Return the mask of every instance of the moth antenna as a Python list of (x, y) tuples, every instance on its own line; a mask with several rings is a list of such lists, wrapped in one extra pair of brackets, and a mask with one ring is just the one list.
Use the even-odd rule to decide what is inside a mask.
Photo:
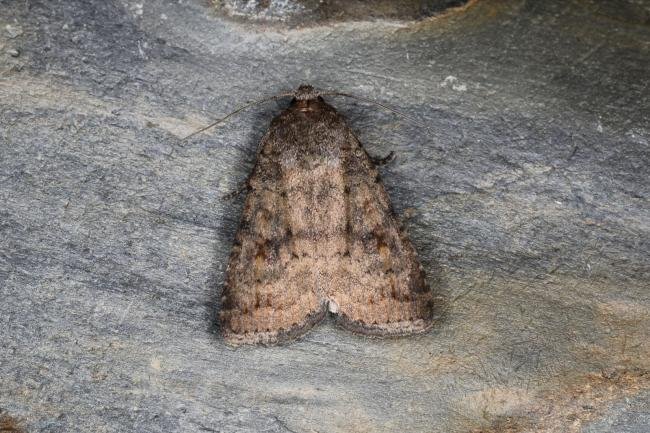
[(416, 125), (424, 128), (428, 130), (427, 125), (412, 117), (391, 107), (371, 99), (350, 94), (337, 92), (327, 92), (325, 93), (319, 93), (320, 96), (341, 96), (358, 100), (376, 105), (402, 117), (412, 123)]
[(190, 138), (203, 132), (216, 126), (225, 121), (229, 118), (250, 107), (274, 100), (280, 99), (286, 97), (294, 96), (294, 93), (285, 93), (276, 95), (253, 101), (240, 107), (221, 118), (216, 120), (208, 125), (198, 130), (193, 132), (180, 140), (181, 143), (186, 141)]

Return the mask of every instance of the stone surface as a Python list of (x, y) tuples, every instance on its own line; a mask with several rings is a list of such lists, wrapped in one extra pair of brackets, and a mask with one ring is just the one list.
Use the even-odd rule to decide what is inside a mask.
[[(2, 1), (0, 7), (0, 404), (4, 418), (19, 420), (28, 432), (203, 432), (644, 432), (650, 409), (650, 276), (649, 135), (650, 6), (640, 1), (478, 1), (456, 13), (420, 22), (350, 22), (295, 29), (246, 25), (223, 20), (207, 1)], [(240, 185), (253, 165), (255, 147), (269, 122), (287, 102), (257, 107), (180, 146), (177, 139), (250, 100), (294, 89), (302, 82), (379, 100), (429, 125), (424, 129), (368, 104), (330, 97), (375, 156), (395, 151), (397, 158), (382, 171), (397, 212), (410, 215), (407, 225), (437, 294), (439, 319), (431, 333), (413, 338), (385, 340), (364, 339), (324, 324), (296, 343), (280, 347), (231, 349), (224, 345), (214, 322), (224, 270), (244, 198), (226, 202), (220, 197)]]
[(212, 0), (218, 12), (224, 16), (251, 22), (278, 23), (295, 26), (304, 26), (316, 23), (328, 23), (357, 20), (369, 21), (373, 19), (410, 20), (426, 18), (442, 14), (449, 10), (467, 4), (469, 0), (332, 0), (326, 1), (314, 0)]

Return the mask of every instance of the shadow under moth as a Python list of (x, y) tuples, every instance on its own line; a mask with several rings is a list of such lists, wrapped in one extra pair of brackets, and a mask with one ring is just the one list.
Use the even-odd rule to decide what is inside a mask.
[(398, 336), (426, 331), (433, 322), (433, 298), (415, 251), (394, 213), (376, 166), (342, 116), (310, 86), (302, 85), (294, 94), (290, 106), (274, 119), (260, 144), (254, 168), (247, 181), (248, 193), (228, 265), (219, 318), (223, 337), (230, 345), (251, 344), (273, 344), (296, 338), (309, 330), (330, 312), (341, 326), (357, 333), (378, 336)]

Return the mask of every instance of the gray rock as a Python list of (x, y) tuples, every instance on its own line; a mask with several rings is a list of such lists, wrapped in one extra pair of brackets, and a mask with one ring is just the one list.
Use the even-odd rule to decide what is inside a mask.
[(13, 39), (14, 39), (23, 34), (23, 30), (22, 27), (10, 24), (6, 24), (8, 25), (5, 25), (5, 33), (8, 38)]
[(281, 22), (285, 24), (304, 26), (309, 24), (340, 21), (381, 19), (386, 20), (411, 20), (425, 18), (441, 14), (451, 9), (467, 4), (469, 0), (402, 0), (398, 2), (391, 0), (333, 0), (327, 1), (313, 0), (211, 0), (219, 13), (229, 17), (254, 22), (263, 22), (268, 23)]
[[(8, 1), (0, 10), (0, 23), (20, 26), (21, 56), (0, 66), (0, 409), (32, 432), (502, 432), (642, 432), (650, 407), (650, 314), (649, 97), (647, 84), (649, 28), (647, 2), (482, 1), (455, 13), (419, 22), (357, 21), (291, 29), (225, 21), (205, 1)], [(179, 138), (253, 99), (294, 89), (301, 83), (375, 99), (427, 124), (427, 130), (369, 104), (329, 97), (373, 155), (397, 154), (382, 174), (397, 213), (411, 215), (406, 224), (436, 292), (439, 319), (431, 333), (413, 338), (378, 340), (354, 336), (328, 323), (288, 346), (232, 349), (224, 345), (215, 323), (226, 263), (244, 197), (225, 202), (221, 197), (239, 186), (251, 169), (258, 140), (286, 101), (255, 107), (220, 127), (180, 145)], [(4, 32), (0, 45), (9, 46)]]

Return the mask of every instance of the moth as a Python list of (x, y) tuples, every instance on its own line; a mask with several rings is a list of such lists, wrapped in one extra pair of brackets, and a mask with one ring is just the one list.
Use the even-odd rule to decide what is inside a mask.
[(259, 146), (256, 162), (247, 182), (248, 193), (229, 261), (221, 300), (220, 327), (225, 341), (231, 345), (250, 344), (274, 344), (299, 337), (319, 322), (330, 312), (340, 326), (357, 333), (376, 336), (397, 336), (427, 331), (433, 322), (433, 299), (415, 250), (396, 216), (375, 164), (342, 116), (310, 85), (302, 85), (294, 93), (289, 107), (273, 119)]

